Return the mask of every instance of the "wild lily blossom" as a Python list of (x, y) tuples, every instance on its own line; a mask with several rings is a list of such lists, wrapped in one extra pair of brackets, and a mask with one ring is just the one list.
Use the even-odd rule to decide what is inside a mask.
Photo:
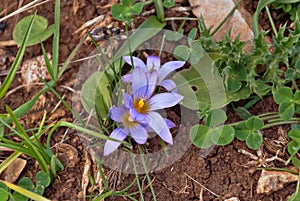
[(140, 68), (135, 68), (132, 73), (132, 95), (124, 94), (124, 102), (125, 106), (129, 108), (131, 118), (136, 121), (141, 123), (147, 125), (154, 131), (166, 142), (170, 144), (173, 144), (172, 136), (166, 122), (163, 118), (159, 113), (154, 111), (166, 108), (171, 107), (179, 103), (184, 97), (175, 92), (169, 92), (161, 93), (153, 95), (155, 89), (157, 85), (158, 79), (158, 75), (157, 71), (147, 72)]
[[(114, 129), (110, 136), (109, 137), (116, 140), (121, 141), (122, 141), (129, 135), (139, 144), (144, 144), (146, 141), (148, 136), (147, 132), (155, 132), (151, 128), (144, 124), (142, 124), (134, 120), (130, 117), (129, 108), (128, 108), (123, 104), (118, 107), (114, 106), (110, 108), (110, 117), (115, 121), (121, 124), (118, 128)], [(120, 146), (121, 142), (113, 141), (108, 139), (104, 147), (104, 156), (108, 155), (114, 151)], [(168, 126), (169, 129), (175, 127), (175, 124), (171, 121), (167, 119), (164, 119), (164, 120)]]
[[(136, 57), (132, 56), (132, 57), (128, 56), (124, 56), (123, 58), (125, 62), (132, 66), (141, 68), (146, 72), (151, 72), (155, 70), (158, 72), (158, 82), (157, 84), (163, 87), (167, 90), (170, 91), (175, 90), (176, 92), (176, 85), (172, 80), (168, 79), (166, 79), (169, 74), (182, 67), (185, 63), (184, 61), (171, 61), (166, 63), (161, 66), (161, 64), (160, 57), (156, 56), (148, 56), (147, 59), (146, 64), (140, 59)], [(132, 80), (132, 74), (127, 74), (122, 77), (123, 82), (131, 82)]]
[[(130, 134), (133, 139), (139, 144), (144, 144), (146, 141), (148, 136), (148, 132), (156, 132), (166, 143), (173, 144), (172, 136), (169, 129), (176, 125), (171, 121), (162, 117), (156, 110), (158, 110), (174, 106), (180, 102), (184, 97), (175, 92), (169, 92), (154, 94), (155, 88), (157, 87), (159, 80), (159, 74), (157, 70), (154, 70), (150, 72), (138, 67), (135, 67), (131, 75), (132, 95), (125, 93), (123, 97), (124, 102), (121, 106), (117, 107), (114, 106), (110, 108), (110, 115), (111, 119), (121, 124), (121, 126), (117, 128), (111, 133), (110, 137), (119, 141), (122, 141)], [(120, 144), (120, 142), (108, 140), (104, 147), (104, 156), (108, 155), (117, 149)]]
[[(129, 108), (127, 108), (123, 103), (121, 106), (117, 107), (114, 106), (110, 108), (110, 115), (111, 119), (117, 122), (122, 124), (122, 128), (115, 128), (109, 137), (117, 140), (122, 141), (130, 134), (135, 141), (140, 144), (144, 144), (146, 142), (148, 135), (146, 128), (143, 126), (138, 122), (132, 119), (129, 112)], [(105, 156), (110, 154), (111, 153), (116, 150), (121, 143), (116, 141), (108, 140), (105, 145), (104, 148), (104, 154)]]

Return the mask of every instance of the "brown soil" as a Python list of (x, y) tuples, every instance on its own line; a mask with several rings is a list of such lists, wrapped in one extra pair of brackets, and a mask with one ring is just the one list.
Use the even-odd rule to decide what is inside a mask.
[[(295, 191), (295, 184), (289, 184), (282, 190), (266, 195), (257, 195), (256, 190), (257, 181), (260, 175), (260, 171), (253, 171), (257, 165), (247, 164), (252, 160), (249, 156), (239, 153), (238, 150), (244, 149), (256, 155), (256, 152), (247, 149), (245, 143), (236, 140), (231, 144), (224, 147), (214, 147), (206, 157), (201, 157), (203, 151), (193, 146), (189, 148), (182, 158), (171, 166), (158, 172), (150, 174), (158, 200), (206, 200), (221, 200), (232, 197), (238, 197), (243, 201), (261, 200), (266, 201), (276, 201), (285, 200)], [(90, 159), (75, 131), (59, 128), (52, 137), (52, 145), (57, 145), (53, 149), (65, 165), (64, 170), (60, 172), (57, 178), (51, 186), (46, 189), (45, 196), (53, 200), (82, 200), (82, 177), (85, 166)], [(114, 1), (109, 2), (92, 0), (79, 0), (78, 11), (72, 1), (61, 1), (61, 13), (60, 62), (64, 61), (81, 39), (79, 34), (73, 34), (82, 24), (102, 14), (110, 16), (110, 6)], [(49, 119), (46, 123), (54, 122), (62, 119), (72, 121), (72, 114), (61, 104), (56, 109), (59, 99), (49, 92), (44, 95), (45, 101), (38, 104), (20, 120), (26, 128), (38, 127), (42, 117), (42, 111), (46, 110)], [(14, 109), (24, 103), (34, 96), (40, 88), (33, 87), (27, 92), (23, 87), (2, 100), (0, 104), (0, 113), (5, 113), (5, 104)], [(74, 64), (65, 73), (55, 88), (66, 101), (71, 105), (72, 92), (61, 86), (73, 87), (80, 64)], [(121, 190), (134, 180), (135, 175), (130, 175), (115, 173), (113, 177), (108, 180), (115, 190)], [(276, 110), (276, 106), (271, 98), (267, 98), (257, 103), (251, 111), (252, 114), (259, 114)], [(6, 21), (7, 26), (4, 33), (0, 33), (1, 41), (10, 40), (13, 29), (18, 19), (33, 13), (33, 9)], [(54, 6), (52, 2), (38, 8), (38, 14), (44, 16), (49, 20), (49, 24), (53, 23)], [(21, 176), (28, 176), (33, 178), (39, 168), (33, 159), (27, 158), (29, 163)], [(279, 126), (264, 131), (265, 140), (270, 141), (278, 139)], [(1, 0), (0, 10), (7, 9), (1, 17), (17, 9), (17, 5)], [(43, 54), (38, 45), (26, 49), (25, 59)], [(76, 58), (87, 56), (95, 47), (88, 43), (77, 53)], [(248, 0), (243, 2), (246, 9), (253, 15), (257, 2)], [(227, 114), (231, 123), (239, 120), (238, 116), (231, 108), (227, 108)], [(265, 29), (271, 29), (265, 13), (260, 16), (260, 25)], [(10, 91), (22, 84), (19, 74), (11, 86)], [(152, 200), (150, 190), (148, 187), (143, 193), (146, 201)], [(282, 167), (283, 163), (271, 162), (263, 165), (274, 167)], [(264, 147), (263, 152), (266, 158), (276, 155)], [(51, 51), (51, 38), (44, 43), (47, 51)], [(145, 187), (147, 184), (145, 175), (140, 175), (140, 181)], [(97, 26), (108, 26), (112, 23), (106, 19)], [(194, 21), (186, 25), (186, 31), (197, 25)], [(8, 51), (15, 55), (17, 48), (7, 47)], [(106, 200), (126, 200), (122, 197), (111, 197)], [(283, 19), (276, 22), (278, 26), (286, 21)], [(146, 18), (138, 17), (136, 21), (141, 22)], [(133, 192), (137, 190), (136, 185), (129, 191)], [(287, 131), (287, 127), (280, 127), (283, 131)], [(188, 132), (184, 133), (188, 140)], [(2, 75), (0, 81), (5, 80)], [(271, 13), (276, 16), (275, 11)], [(189, 3), (182, 3), (183, 6)], [(116, 23), (121, 27), (121, 23)]]

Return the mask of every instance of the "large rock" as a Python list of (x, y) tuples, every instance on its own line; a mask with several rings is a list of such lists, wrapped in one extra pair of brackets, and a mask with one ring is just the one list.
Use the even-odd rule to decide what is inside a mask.
[[(202, 16), (207, 27), (212, 27), (212, 30), (216, 29), (217, 27), (230, 12), (234, 7), (236, 3), (232, 0), (189, 0), (191, 6), (198, 6), (192, 10), (193, 14), (198, 17), (198, 18)], [(218, 41), (222, 39), (225, 35), (228, 29), (232, 26), (231, 38), (234, 39), (240, 34), (240, 40), (248, 42), (244, 50), (246, 52), (251, 52), (253, 49), (253, 41), (254, 35), (252, 31), (251, 24), (251, 17), (249, 13), (244, 9), (243, 9), (241, 5), (219, 30), (213, 37), (214, 40)]]

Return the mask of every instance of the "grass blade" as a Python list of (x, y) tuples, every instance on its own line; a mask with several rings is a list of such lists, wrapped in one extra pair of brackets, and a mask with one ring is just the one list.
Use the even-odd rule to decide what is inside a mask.
[(36, 11), (35, 13), (31, 20), (28, 28), (25, 34), (25, 35), (24, 39), (16, 56), (16, 58), (13, 63), (11, 69), (10, 69), (8, 74), (3, 83), (0, 87), (0, 100), (2, 99), (7, 91), (13, 80), (15, 76), (19, 66), (22, 60), (23, 56), (25, 52), (27, 42), (33, 25), (34, 19), (36, 15)]
[(33, 200), (40, 201), (50, 201), (50, 200), (44, 197), (32, 192), (27, 190), (23, 188), (8, 182), (1, 180), (0, 181), (0, 182), (4, 183), (7, 187), (27, 197)]
[(54, 25), (55, 29), (54, 32), (53, 40), (52, 57), (52, 63), (53, 73), (55, 80), (55, 82), (58, 77), (58, 64), (59, 46), (59, 41), (60, 23), (60, 0), (56, 0), (55, 3), (55, 8)]
[(256, 10), (253, 16), (252, 21), (252, 27), (255, 38), (256, 37), (259, 35), (259, 26), (258, 21), (259, 15), (262, 9), (268, 5), (276, 1), (277, 0), (260, 0), (258, 3), (258, 5)]

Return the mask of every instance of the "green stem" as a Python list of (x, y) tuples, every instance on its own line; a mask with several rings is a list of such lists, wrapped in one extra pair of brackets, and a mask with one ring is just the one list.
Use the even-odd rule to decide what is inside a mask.
[(265, 125), (262, 129), (264, 129), (279, 125), (286, 124), (297, 124), (300, 122), (298, 121), (285, 121), (281, 122), (276, 122)]
[(262, 117), (274, 115), (278, 115), (278, 112), (267, 112), (269, 113), (264, 113), (256, 116), (259, 118), (263, 118)]
[(164, 12), (164, 8), (163, 5), (162, 0), (154, 0), (155, 8), (157, 13), (157, 17), (160, 22), (164, 22), (165, 20)]
[(136, 166), (135, 159), (133, 153), (131, 153), (132, 158), (133, 166), (135, 173), (135, 175), (139, 191), (140, 195), (140, 197), (141, 201), (144, 201), (143, 192), (142, 188), (141, 187), (140, 181), (139, 180), (137, 171)]
[(276, 37), (278, 36), (278, 35), (274, 22), (269, 9), (267, 5), (265, 8), (269, 19), (271, 24), (271, 26)]
[(154, 1), (152, 0), (150, 0), (143, 3), (144, 6), (152, 4)]
[(219, 30), (225, 23), (233, 14), (241, 2), (243, 0), (239, 0), (228, 14), (218, 26), (212, 33), (211, 36), (212, 36), (218, 32)]
[(139, 150), (142, 161), (142, 163), (144, 167), (145, 173), (146, 171), (146, 176), (149, 183), (151, 192), (153, 197), (153, 200), (156, 201), (156, 196), (152, 185), (152, 181), (148, 173), (147, 166), (144, 158), (144, 154), (142, 150), (142, 146), (140, 145), (138, 145)]

